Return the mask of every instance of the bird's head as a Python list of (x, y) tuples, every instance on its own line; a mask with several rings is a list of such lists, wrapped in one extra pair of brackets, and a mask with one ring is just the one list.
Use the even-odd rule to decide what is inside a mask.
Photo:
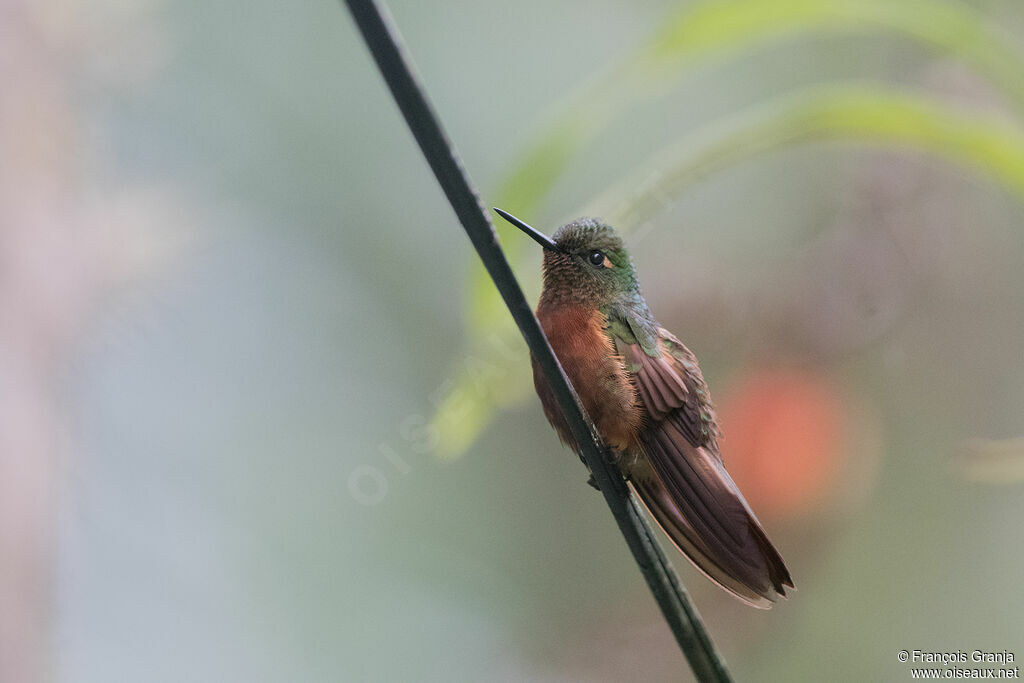
[(543, 291), (540, 300), (552, 304), (579, 304), (600, 308), (616, 304), (627, 305), (639, 298), (639, 287), (635, 268), (623, 241), (611, 226), (593, 218), (580, 218), (564, 225), (549, 237), (502, 210), (494, 209), (504, 218), (525, 232), (543, 247)]

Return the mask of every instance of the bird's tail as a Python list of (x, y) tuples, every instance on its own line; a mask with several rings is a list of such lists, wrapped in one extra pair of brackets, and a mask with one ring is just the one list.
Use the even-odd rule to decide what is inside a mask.
[[(747, 604), (766, 609), (786, 593), (786, 587), (793, 588), (793, 582), (781, 556), (769, 540), (760, 524), (717, 456), (686, 443), (686, 462), (679, 471), (669, 473), (671, 488), (664, 483), (662, 473), (643, 467), (637, 468), (643, 475), (630, 477), (635, 490), (656, 521), (680, 551), (711, 580)], [(652, 454), (651, 464), (657, 464), (666, 453)], [(648, 451), (659, 448), (656, 442), (648, 445)], [(677, 441), (672, 446), (674, 451), (679, 447)]]

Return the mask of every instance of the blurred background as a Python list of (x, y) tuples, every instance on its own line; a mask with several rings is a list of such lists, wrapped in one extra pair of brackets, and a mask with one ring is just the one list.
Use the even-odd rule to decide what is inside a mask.
[[(0, 13), (0, 453), (0, 681), (677, 681), (691, 676), (607, 511), (575, 455), (560, 446), (531, 392), (527, 355), (340, 4), (1, 1)], [(721, 413), (724, 458), (788, 563), (800, 590), (767, 613), (742, 606), (672, 556), (737, 680), (906, 680), (898, 650), (1008, 650), (1024, 658), (1024, 233), (1024, 7), (1013, 0), (820, 0), (421, 2), (389, 3), (433, 100), (487, 206), (500, 205), (545, 230), (581, 213), (604, 215), (627, 234), (652, 311), (698, 355)], [(532, 301), (539, 290), (539, 252), (527, 239), (501, 234)]]

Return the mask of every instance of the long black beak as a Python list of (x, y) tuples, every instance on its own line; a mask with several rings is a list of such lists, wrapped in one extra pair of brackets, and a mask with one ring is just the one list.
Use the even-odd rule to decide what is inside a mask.
[(517, 227), (541, 245), (544, 249), (557, 252), (561, 251), (557, 245), (552, 239), (521, 220), (506, 212), (496, 207), (493, 210), (506, 220)]

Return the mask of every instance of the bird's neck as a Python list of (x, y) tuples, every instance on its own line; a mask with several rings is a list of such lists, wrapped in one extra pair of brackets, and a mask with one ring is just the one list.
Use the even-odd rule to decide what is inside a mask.
[(652, 355), (657, 355), (658, 346), (657, 341), (659, 325), (651, 313), (644, 298), (640, 292), (625, 292), (609, 300), (595, 300), (579, 290), (544, 287), (537, 309), (538, 315), (542, 317), (557, 317), (570, 309), (587, 313), (600, 313), (606, 321), (606, 327), (612, 335), (630, 340), (630, 343), (639, 343), (643, 349)]

